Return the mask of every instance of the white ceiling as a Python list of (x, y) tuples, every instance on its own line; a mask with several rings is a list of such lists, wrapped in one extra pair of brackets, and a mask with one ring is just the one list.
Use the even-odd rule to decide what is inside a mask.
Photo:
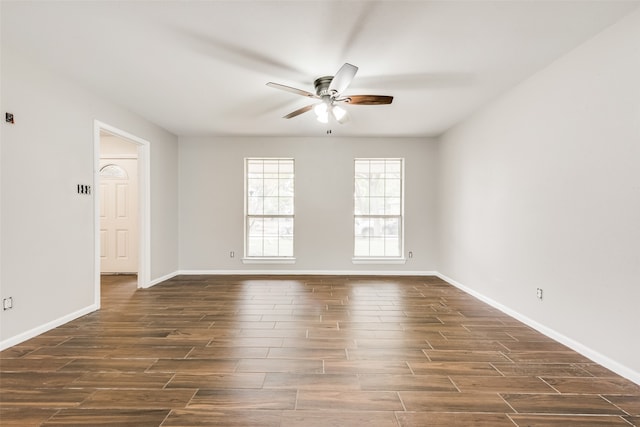
[[(639, 1), (538, 1), (117, 1), (2, 1), (2, 49), (9, 49), (71, 78), (102, 96), (142, 116), (177, 135), (227, 135), (306, 136), (322, 135), (329, 127), (336, 136), (437, 136), (476, 110), (636, 8)], [(265, 84), (271, 81), (312, 91), (315, 77), (334, 74), (345, 61), (361, 68), (346, 94), (394, 95), (391, 106), (347, 106), (353, 119), (347, 124), (321, 125), (310, 112), (286, 121), (280, 117), (311, 102), (308, 98), (269, 88)]]

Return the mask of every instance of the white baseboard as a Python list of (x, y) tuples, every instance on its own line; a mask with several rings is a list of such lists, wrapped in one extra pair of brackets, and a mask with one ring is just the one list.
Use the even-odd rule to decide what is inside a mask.
[(84, 308), (49, 322), (0, 342), (0, 351), (21, 343), (69, 322), (97, 310), (99, 306), (93, 304)]
[(357, 276), (437, 276), (437, 272), (433, 271), (376, 270), (180, 270), (179, 275), (298, 275), (302, 276), (313, 275), (322, 275)]
[(621, 364), (598, 352), (528, 317), (523, 315), (484, 295), (440, 273), (435, 273), (438, 277), (465, 292), (529, 326), (550, 338), (563, 344), (593, 361), (626, 378), (635, 383), (640, 385), (640, 373), (626, 366)]

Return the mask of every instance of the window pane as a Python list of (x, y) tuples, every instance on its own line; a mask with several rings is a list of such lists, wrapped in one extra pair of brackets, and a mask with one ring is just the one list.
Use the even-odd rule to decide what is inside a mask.
[(399, 237), (400, 233), (399, 232), (399, 220), (395, 218), (386, 218), (385, 220), (384, 231), (384, 235), (387, 237)]
[(369, 180), (367, 179), (359, 179), (359, 178), (355, 180), (355, 193), (356, 197), (368, 197), (369, 195)]
[(395, 257), (400, 256), (400, 251), (399, 238), (395, 237), (397, 238), (385, 238), (385, 256), (391, 256)]
[(293, 256), (293, 237), (281, 237), (279, 243), (279, 256), (285, 256), (289, 257)]
[(372, 179), (370, 180), (369, 195), (372, 197), (380, 197), (385, 195), (385, 180), (381, 179)]
[(355, 199), (354, 214), (359, 215), (365, 215), (369, 214), (369, 198), (363, 197), (365, 198), (360, 198), (358, 197)]
[(400, 215), (401, 213), (401, 200), (398, 196), (397, 198), (385, 198), (385, 201), (384, 214), (389, 215)]
[(378, 237), (372, 237), (369, 239), (370, 243), (369, 255), (372, 256), (376, 256), (380, 257), (385, 255), (384, 242), (384, 238)]
[(368, 161), (356, 160), (355, 163), (355, 177), (358, 178), (368, 178), (369, 174), (369, 165)]
[(248, 198), (247, 207), (247, 213), (251, 215), (254, 215), (259, 214), (257, 215), (263, 214), (263, 199), (259, 197), (250, 197)]
[(260, 238), (263, 234), (264, 225), (263, 223), (263, 219), (259, 219), (253, 218), (249, 220), (249, 222), (248, 235), (251, 237), (255, 237), (260, 236)]
[(364, 256), (369, 256), (369, 238), (367, 237), (355, 237), (354, 240), (354, 255), (357, 256), (366, 257)]
[(384, 221), (386, 221), (382, 218), (370, 218), (370, 223), (372, 227), (372, 231), (370, 235), (373, 237), (383, 237), (384, 235)]
[(275, 215), (279, 213), (278, 208), (279, 210), (279, 199), (276, 197), (265, 197), (263, 198), (264, 208), (264, 212), (262, 212), (266, 215)]
[(280, 179), (279, 182), (279, 196), (282, 197), (293, 197), (294, 193), (293, 180), (291, 179)]
[(370, 203), (370, 209), (369, 214), (372, 215), (384, 215), (385, 213), (385, 199), (382, 197), (373, 197), (369, 199)]
[(247, 184), (247, 195), (253, 197), (259, 197), (263, 196), (263, 181), (262, 179), (254, 178), (249, 178)]
[(385, 171), (385, 160), (370, 160), (370, 173), (373, 175), (381, 176)]
[(264, 195), (267, 196), (277, 196), (278, 194), (278, 180), (276, 179), (264, 179)]
[(365, 236), (370, 236), (372, 233), (372, 227), (370, 224), (370, 218), (354, 218), (354, 229), (356, 237)]
[(279, 236), (288, 238), (292, 238), (294, 234), (293, 227), (293, 219), (291, 218), (281, 218), (278, 225), (279, 227)]
[(270, 237), (264, 239), (264, 245), (263, 256), (270, 257), (274, 257), (279, 256), (278, 251), (278, 240), (280, 240), (276, 237)]
[(388, 197), (400, 197), (401, 193), (401, 190), (400, 179), (389, 179), (385, 180), (385, 196)]
[(290, 215), (294, 213), (293, 198), (294, 197), (283, 197), (279, 198), (279, 203), (278, 212), (279, 214), (283, 214)]
[(277, 218), (265, 218), (264, 221), (264, 236), (270, 236), (268, 237), (278, 236), (279, 227), (278, 220)]
[(250, 256), (261, 256), (263, 255), (262, 248), (262, 237), (249, 237), (248, 242), (247, 255)]

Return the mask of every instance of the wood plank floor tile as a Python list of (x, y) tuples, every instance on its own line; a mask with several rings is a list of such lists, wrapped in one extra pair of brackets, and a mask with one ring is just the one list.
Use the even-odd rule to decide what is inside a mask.
[(169, 381), (174, 374), (137, 372), (132, 373), (112, 372), (96, 372), (94, 373), (86, 373), (74, 381), (70, 386), (74, 388), (103, 389), (162, 389)]
[(452, 376), (451, 379), (458, 389), (462, 392), (491, 393), (556, 393), (556, 390), (538, 377), (500, 377), (492, 376), (488, 377), (476, 376)]
[(492, 366), (503, 375), (508, 376), (529, 376), (552, 377), (589, 377), (593, 376), (580, 367), (570, 363), (493, 363)]
[(634, 416), (640, 416), (640, 395), (637, 394), (633, 395), (625, 395), (619, 396), (613, 395), (608, 395), (602, 396), (607, 400), (623, 410), (628, 414)]
[(285, 347), (279, 348), (271, 348), (268, 352), (268, 358), (277, 359), (306, 359), (321, 360), (330, 359), (347, 360), (347, 354), (345, 349), (327, 349), (307, 348)]
[(147, 372), (182, 373), (199, 373), (203, 374), (224, 373), (234, 372), (239, 363), (240, 359), (160, 359), (147, 369)]
[(483, 394), (481, 397), (475, 393), (455, 393), (431, 392), (399, 391), (400, 397), (407, 411), (422, 412), (468, 412), (509, 413), (513, 411), (498, 394), (492, 393)]
[(250, 410), (246, 409), (238, 410), (231, 410), (202, 408), (194, 409), (188, 409), (172, 410), (165, 420), (162, 424), (163, 427), (191, 427), (195, 426), (244, 427), (250, 426), (271, 427), (281, 427), (282, 411), (274, 410)]
[(500, 372), (495, 369), (492, 364), (484, 362), (485, 363), (473, 362), (434, 362), (428, 361), (424, 362), (408, 361), (411, 371), (416, 374), (427, 375), (463, 376), (501, 376)]
[(640, 387), (435, 277), (315, 276), (196, 276), (177, 276), (149, 289), (138, 290), (136, 276), (103, 276), (101, 309), (0, 352), (0, 424), (26, 426), (110, 425), (117, 426), (336, 426), (532, 426), (631, 425), (640, 423)]
[(159, 426), (168, 415), (169, 410), (165, 409), (156, 410), (136, 409), (66, 409), (57, 413), (41, 426), (45, 427), (74, 426), (107, 426), (130, 427), (152, 427)]
[(412, 373), (406, 361), (382, 360), (358, 360), (354, 361), (326, 360), (324, 363), (324, 369), (327, 374), (345, 374), (349, 375), (356, 374), (410, 374)]
[(581, 415), (590, 414), (622, 415), (626, 415), (624, 412), (598, 395), (550, 394), (503, 394), (502, 396), (517, 412), (522, 413), (559, 414), (577, 414)]
[(294, 390), (246, 390), (218, 389), (199, 389), (187, 407), (190, 408), (203, 408), (221, 410), (244, 409), (294, 409), (296, 404), (296, 396), (297, 392)]
[(444, 376), (422, 375), (402, 375), (376, 374), (374, 375), (359, 375), (359, 381), (362, 390), (371, 391), (383, 391), (387, 390), (402, 391), (431, 391), (454, 392), (458, 391), (457, 387), (453, 384), (449, 377)]
[(210, 389), (260, 389), (264, 385), (266, 373), (222, 373), (220, 374), (177, 374), (173, 376), (166, 386), (166, 388)]
[(41, 426), (46, 420), (50, 419), (53, 415), (59, 411), (58, 409), (46, 409), (30, 407), (18, 408), (9, 408), (0, 406), (0, 420), (2, 426), (7, 426), (32, 427)]
[(566, 415), (541, 415), (519, 414), (509, 415), (513, 421), (517, 426), (528, 427), (609, 427), (621, 426), (629, 427), (630, 425), (622, 417), (616, 416), (598, 416), (590, 415), (586, 416)]
[(300, 373), (323, 373), (323, 361), (321, 360), (293, 359), (241, 359), (237, 367), (237, 372), (262, 372), (266, 373), (273, 372)]
[(351, 390), (360, 390), (360, 383), (357, 375), (331, 374), (303, 374), (281, 373), (267, 373), (264, 383), (263, 388), (268, 389), (282, 389), (305, 390), (332, 390), (336, 391)]
[(16, 388), (8, 389), (0, 389), (0, 407), (14, 407), (51, 408), (65, 408), (77, 406), (88, 398), (93, 392), (93, 390), (77, 390), (60, 388), (56, 389), (14, 389)]
[(510, 359), (500, 352), (492, 351), (487, 351), (477, 350), (473, 351), (467, 350), (425, 350), (424, 352), (431, 362), (437, 362), (441, 361), (454, 362), (492, 362), (497, 363), (504, 362), (508, 362)]
[(396, 415), (400, 427), (453, 427), (462, 426), (485, 427), (514, 427), (514, 423), (510, 420), (506, 414), (467, 413), (453, 412), (397, 412)]
[(79, 406), (82, 408), (103, 409), (163, 409), (184, 408), (197, 391), (190, 389), (135, 390), (113, 389), (106, 390), (97, 390)]
[(640, 386), (618, 377), (610, 378), (543, 378), (545, 382), (557, 390), (561, 393), (594, 394), (630, 395), (634, 394), (640, 396)]
[(7, 389), (26, 387), (29, 388), (65, 388), (70, 386), (76, 380), (81, 377), (83, 373), (42, 372), (6, 372), (1, 375), (0, 387)]
[(296, 407), (297, 410), (320, 410), (343, 411), (400, 411), (404, 410), (403, 406), (396, 392), (382, 391), (322, 391), (300, 390), (298, 396)]
[(154, 359), (102, 359), (96, 360), (82, 359), (78, 359), (69, 362), (59, 369), (62, 372), (143, 372), (156, 362)]
[(351, 411), (298, 410), (294, 411), (283, 411), (280, 427), (333, 427), (356, 426), (379, 427), (397, 427), (398, 425), (393, 412), (389, 411)]

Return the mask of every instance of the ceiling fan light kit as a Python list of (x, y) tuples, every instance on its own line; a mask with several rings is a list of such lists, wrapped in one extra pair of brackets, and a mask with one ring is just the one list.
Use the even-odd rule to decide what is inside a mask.
[(318, 121), (327, 124), (331, 115), (340, 124), (346, 123), (350, 118), (348, 112), (338, 104), (365, 105), (383, 105), (392, 103), (393, 97), (384, 95), (360, 95), (344, 96), (343, 92), (348, 88), (359, 68), (349, 63), (345, 63), (334, 76), (325, 76), (317, 78), (314, 82), (315, 94), (307, 91), (276, 83), (271, 82), (267, 83), (267, 86), (286, 91), (299, 95), (320, 100), (319, 102), (300, 108), (282, 117), (288, 119), (295, 117), (313, 109)]

